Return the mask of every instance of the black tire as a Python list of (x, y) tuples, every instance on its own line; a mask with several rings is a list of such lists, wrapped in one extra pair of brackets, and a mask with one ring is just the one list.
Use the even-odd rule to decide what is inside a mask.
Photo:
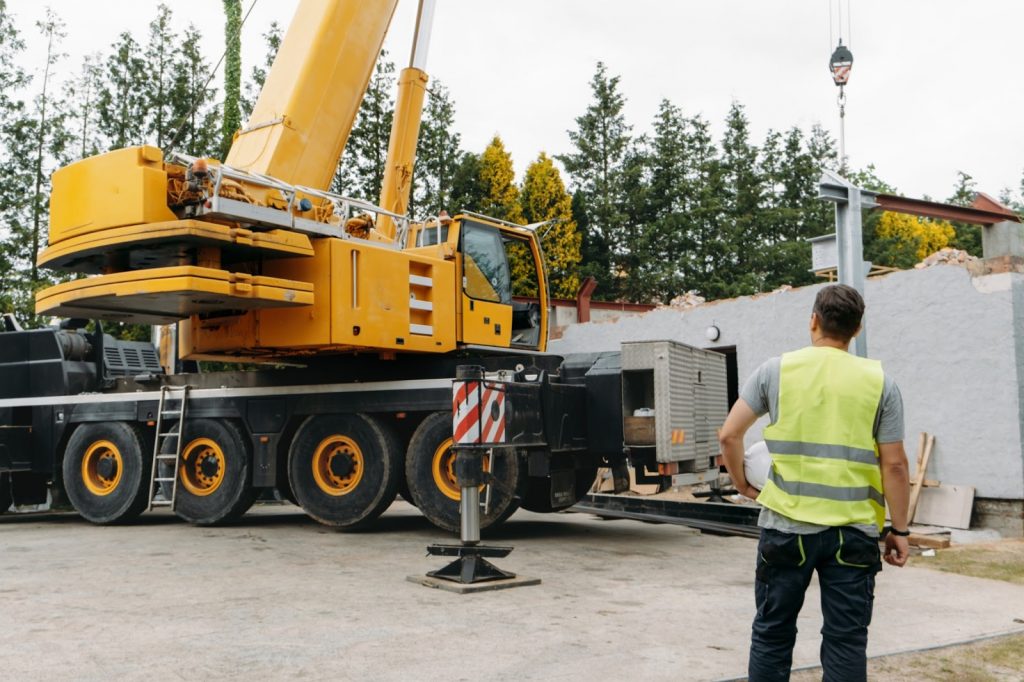
[(10, 477), (8, 473), (2, 473), (0, 476), (0, 514), (6, 513), (10, 508), (13, 503), (13, 498)]
[(82, 517), (93, 523), (101, 524), (125, 523), (135, 519), (146, 508), (152, 459), (148, 438), (139, 425), (123, 422), (84, 423), (73, 431), (65, 450), (62, 466), (64, 488), (72, 505)]
[[(445, 530), (457, 533), (460, 529), (460, 494), (453, 471), (454, 456), (451, 452), (452, 418), (449, 412), (432, 413), (419, 425), (410, 442), (406, 458), (406, 479), (415, 504), (431, 523)], [(490, 465), (498, 484), (491, 486), (490, 506), (487, 514), (481, 514), (480, 521), (481, 529), (499, 525), (519, 509), (520, 469), (518, 455), (513, 450), (499, 449)]]
[[(251, 444), (242, 427), (231, 420), (217, 419), (188, 419), (182, 444), (176, 494), (175, 513), (184, 520), (195, 525), (206, 526), (230, 523), (240, 518), (252, 505), (259, 493), (251, 484)], [(176, 446), (175, 438), (166, 438), (162, 448), (163, 454), (173, 454)]]
[(379, 420), (364, 414), (312, 415), (303, 423), (292, 442), (288, 459), (288, 475), (291, 488), (299, 504), (308, 515), (323, 524), (347, 530), (354, 530), (365, 526), (378, 517), (395, 500), (401, 476), (401, 449), (394, 431)]
[(526, 484), (521, 506), (526, 510), (539, 513), (549, 513), (570, 507), (584, 497), (590, 490), (596, 477), (597, 467), (588, 468), (575, 470), (575, 496), (572, 501), (556, 506), (551, 503), (551, 494), (552, 482), (550, 477), (541, 478), (535, 477), (528, 478)]

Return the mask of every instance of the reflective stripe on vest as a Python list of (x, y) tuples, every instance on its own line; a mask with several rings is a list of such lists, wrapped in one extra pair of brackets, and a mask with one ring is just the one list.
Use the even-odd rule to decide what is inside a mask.
[(884, 382), (880, 362), (860, 358), (842, 350), (826, 347), (810, 347), (783, 355), (780, 364), (779, 404), (776, 422), (764, 430), (764, 437), (772, 458), (772, 468), (758, 500), (762, 505), (794, 520), (831, 526), (876, 524), (880, 529), (884, 521), (884, 498), (873, 430)]

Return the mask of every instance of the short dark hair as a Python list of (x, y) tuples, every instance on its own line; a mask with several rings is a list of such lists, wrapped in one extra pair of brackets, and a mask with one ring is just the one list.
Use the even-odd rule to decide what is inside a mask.
[(864, 300), (858, 291), (852, 287), (842, 284), (826, 286), (819, 291), (815, 300), (813, 311), (817, 315), (821, 329), (825, 335), (845, 341), (849, 341), (857, 332), (862, 320), (865, 307)]

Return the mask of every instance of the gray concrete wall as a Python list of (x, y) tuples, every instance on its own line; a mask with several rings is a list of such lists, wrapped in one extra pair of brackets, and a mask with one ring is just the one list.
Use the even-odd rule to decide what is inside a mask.
[[(930, 478), (953, 484), (974, 485), (979, 497), (1024, 499), (1024, 459), (1022, 455), (1024, 391), (1018, 378), (1024, 365), (1024, 274), (1006, 273), (974, 278), (962, 267), (940, 266), (925, 269), (904, 271), (868, 281), (866, 293), (869, 356), (880, 360), (902, 389), (906, 415), (906, 447), (913, 471), (919, 431), (935, 434), (936, 444), (928, 470)], [(554, 353), (613, 350), (624, 340), (672, 339), (700, 347), (736, 347), (740, 384), (767, 358), (809, 344), (808, 320), (819, 285), (708, 304), (687, 310), (660, 308), (641, 317), (571, 326), (549, 348)], [(721, 329), (721, 339), (709, 343), (704, 332), (711, 324)], [(748, 436), (748, 444), (757, 441), (767, 420), (762, 418)]]

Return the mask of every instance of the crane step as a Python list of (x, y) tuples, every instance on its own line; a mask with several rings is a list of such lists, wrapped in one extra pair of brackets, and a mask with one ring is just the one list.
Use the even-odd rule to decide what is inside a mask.
[(155, 457), (155, 459), (160, 460), (175, 460), (179, 457), (174, 454), (160, 454)]
[(176, 477), (157, 477), (153, 479), (153, 480), (157, 482), (172, 482), (176, 480)]
[(166, 433), (161, 433), (157, 435), (160, 437), (172, 437), (177, 438), (179, 433), (175, 432), (164, 432)]

